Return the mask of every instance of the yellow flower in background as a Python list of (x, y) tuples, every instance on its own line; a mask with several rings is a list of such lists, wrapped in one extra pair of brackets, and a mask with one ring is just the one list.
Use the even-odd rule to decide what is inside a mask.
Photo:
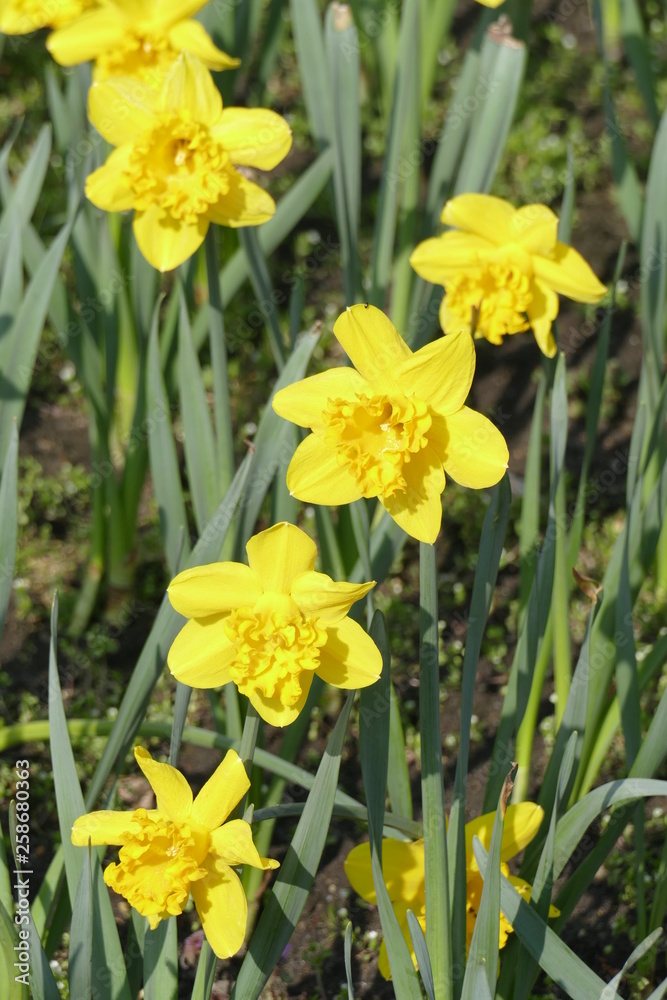
[(137, 77), (155, 85), (159, 84), (167, 71), (182, 51), (197, 57), (211, 70), (226, 70), (239, 65), (240, 60), (231, 57), (216, 47), (200, 23), (189, 18), (205, 5), (206, 0), (100, 0), (95, 8), (49, 36), (46, 45), (54, 59), (65, 67), (90, 60), (95, 60), (93, 79), (98, 81), (115, 76)]
[[(382, 839), (382, 868), (388, 894), (416, 966), (417, 965), (407, 921), (407, 910), (411, 909), (425, 931), (425, 888), (424, 841), (406, 842), (390, 839)], [(542, 808), (534, 803), (526, 802), (509, 806), (506, 811), (501, 848), (501, 870), (525, 900), (529, 901), (532, 887), (524, 880), (510, 875), (506, 862), (526, 847), (537, 833), (544, 815)], [(481, 898), (483, 880), (473, 854), (473, 837), (477, 836), (488, 852), (496, 813), (488, 813), (470, 822), (465, 826), (467, 899), (467, 945), (469, 949)], [(371, 866), (370, 844), (366, 843), (353, 848), (345, 862), (345, 872), (353, 888), (362, 898), (371, 903), (377, 904)], [(384, 940), (379, 953), (379, 971), (386, 980), (392, 978)], [(506, 917), (501, 913), (500, 922), (499, 945), (503, 947), (513, 929)], [(552, 905), (549, 916), (557, 916), (559, 911)]]
[(172, 766), (154, 761), (146, 749), (135, 748), (135, 758), (156, 795), (156, 808), (149, 810), (142, 808), (129, 812), (102, 810), (83, 815), (74, 822), (71, 838), (75, 846), (120, 845), (119, 862), (108, 866), (104, 873), (104, 881), (147, 919), (153, 930), (161, 920), (181, 913), (192, 895), (205, 934), (212, 949), (220, 959), (236, 954), (243, 943), (247, 919), (247, 903), (244, 889), (234, 868), (245, 864), (265, 870), (279, 867), (277, 861), (260, 857), (253, 842), (250, 824), (240, 819), (224, 822), (250, 786), (243, 763), (234, 750), (230, 750), (195, 799), (185, 776)]
[(375, 582), (361, 584), (339, 583), (315, 570), (316, 544), (295, 525), (280, 523), (252, 537), (246, 547), (249, 565), (231, 562), (195, 567), (178, 574), (167, 589), (170, 601), (177, 611), (190, 620), (177, 636), (168, 655), (168, 666), (177, 679), (196, 688), (212, 688), (233, 681), (263, 719), (275, 726), (285, 726), (295, 720), (304, 706), (315, 673), (336, 688), (353, 689), (367, 686), (378, 680), (382, 667), (380, 652), (363, 628), (347, 616), (352, 604), (370, 592)]
[(464, 405), (471, 386), (475, 365), (475, 348), (467, 332), (435, 341), (413, 354), (387, 317), (373, 306), (355, 305), (337, 319), (333, 332), (355, 366), (333, 369), (306, 379), (279, 391), (272, 402), (276, 413), (314, 432), (299, 445), (287, 471), (287, 485), (293, 496), (308, 503), (339, 505), (365, 497), (377, 497), (391, 516), (409, 535), (426, 542), (434, 542), (440, 530), (445, 471), (464, 487), (481, 488), (498, 483), (507, 468), (508, 452), (504, 438), (486, 417)]
[(81, 16), (83, 12), (94, 5), (95, 0), (0, 0), (0, 32), (9, 35), (18, 35), (27, 34), (45, 27), (59, 27), (68, 23)]
[(558, 217), (546, 206), (534, 203), (515, 210), (507, 201), (487, 195), (463, 194), (447, 202), (441, 216), (442, 222), (453, 228), (440, 236), (426, 240), (417, 246), (410, 259), (413, 268), (425, 280), (445, 286), (445, 294), (440, 310), (440, 322), (446, 334), (475, 327), (475, 334), (500, 345), (504, 336), (532, 329), (540, 349), (551, 358), (557, 351), (551, 327), (559, 308), (558, 293), (580, 302), (595, 303), (608, 291), (598, 280), (590, 267), (577, 251), (557, 240)]
[(133, 228), (141, 253), (159, 271), (171, 270), (190, 257), (202, 243), (211, 222), (234, 227), (262, 224), (273, 216), (276, 206), (269, 194), (238, 171), (236, 166), (251, 166), (271, 170), (285, 157), (291, 145), (291, 131), (282, 117), (267, 109), (225, 108), (208, 70), (197, 59), (182, 54), (170, 69), (160, 91), (138, 80), (118, 78), (92, 85), (89, 97), (89, 118), (97, 130), (116, 148), (105, 164), (87, 177), (86, 194), (95, 205), (107, 211), (135, 210)]

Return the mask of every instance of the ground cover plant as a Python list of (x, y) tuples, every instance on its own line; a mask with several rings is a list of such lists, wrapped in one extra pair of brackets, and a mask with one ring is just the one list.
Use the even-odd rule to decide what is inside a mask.
[(665, 8), (657, 3), (488, 3), (274, 0), (48, 2), (3, 0), (0, 190), (0, 621), (2, 632), (0, 941), (9, 998), (394, 997), (436, 1000), (660, 998), (667, 994), (663, 925), (667, 903), (667, 671), (667, 472), (665, 346), (666, 240)]

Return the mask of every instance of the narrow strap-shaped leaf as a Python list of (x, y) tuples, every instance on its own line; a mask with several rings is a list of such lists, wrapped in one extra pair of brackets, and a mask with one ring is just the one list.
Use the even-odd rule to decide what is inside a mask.
[(329, 4), (325, 21), (325, 42), (332, 108), (332, 125), (331, 136), (334, 152), (334, 170), (333, 175), (336, 215), (341, 243), (341, 258), (346, 305), (351, 305), (360, 299), (360, 270), (358, 240), (361, 195), (360, 52), (359, 38), (349, 8), (342, 9)]
[(93, 940), (91, 929), (94, 925), (91, 859), (91, 848), (82, 851), (83, 857), (82, 870), (72, 911), (72, 919), (70, 935), (68, 981), (71, 996), (87, 1000), (92, 999), (92, 980)]
[(624, 1000), (617, 991), (623, 978), (630, 969), (637, 964), (640, 960), (655, 944), (663, 934), (663, 930), (660, 926), (644, 938), (635, 948), (623, 964), (622, 968), (610, 981), (607, 988), (609, 994), (605, 994), (604, 1000)]
[(25, 915), (25, 922), (20, 914), (20, 927), (24, 930), (23, 939), (20, 943), (17, 933), (17, 926), (9, 916), (4, 906), (0, 905), (0, 974), (7, 990), (6, 1000), (28, 1000), (29, 974), (23, 979), (20, 969), (14, 964), (18, 959), (18, 966), (22, 956), (18, 954), (21, 950), (21, 945), (25, 946), (25, 936), (29, 931), (27, 926), (28, 920), (28, 914)]
[(361, 767), (367, 803), (372, 869), (381, 923), (396, 996), (400, 1000), (420, 997), (420, 991), (412, 959), (387, 892), (382, 869), (382, 831), (384, 822), (388, 761), (390, 688), (390, 652), (388, 636), (382, 613), (376, 612), (373, 618), (370, 633), (382, 655), (383, 666), (380, 680), (374, 685), (364, 688), (361, 693), (359, 718)]
[(295, 44), (304, 99), (311, 133), (318, 149), (331, 145), (333, 127), (330, 85), (327, 73), (327, 67), (320, 15), (317, 3), (313, 0), (290, 0), (290, 10)]
[(617, 259), (612, 282), (612, 297), (599, 330), (587, 398), (586, 413), (586, 438), (575, 505), (570, 527), (568, 563), (571, 568), (575, 565), (579, 555), (586, 509), (586, 489), (590, 464), (597, 442), (597, 432), (606, 373), (610, 339), (611, 321), (615, 310), (617, 285), (623, 271), (627, 245), (625, 241), (621, 246)]
[(411, 819), (413, 815), (413, 807), (410, 780), (405, 747), (405, 739), (400, 714), (400, 708), (393, 681), (390, 686), (390, 730), (389, 753), (388, 786), (389, 799), (393, 812)]
[[(25, 226), (31, 218), (40, 195), (48, 167), (51, 150), (51, 128), (49, 124), (42, 126), (33, 146), (30, 157), (11, 192), (3, 193), (4, 208), (0, 220), (0, 266), (2, 266), (9, 247), (7, 238), (13, 225), (13, 205), (18, 211), (21, 225)], [(12, 142), (5, 146), (9, 153)]]
[(239, 228), (239, 239), (247, 258), (249, 274), (259, 309), (264, 317), (274, 361), (280, 372), (285, 364), (285, 351), (282, 332), (280, 328), (278, 312), (276, 307), (277, 297), (272, 285), (265, 259), (260, 246), (256, 227)]
[[(57, 635), (57, 599), (53, 601), (49, 666), (49, 714), (52, 736), (50, 745), (59, 822), (62, 840), (69, 895), (73, 911), (77, 903), (77, 892), (84, 865), (84, 851), (71, 843), (71, 831), (74, 820), (85, 813), (85, 807), (77, 776), (75, 763), (68, 734), (58, 674), (56, 649)], [(100, 1000), (131, 1000), (126, 979), (122, 951), (108, 892), (103, 880), (96, 851), (91, 857), (93, 868), (93, 919), (89, 929), (92, 936), (92, 977)]]
[(178, 992), (178, 965), (176, 921), (173, 917), (162, 921), (154, 931), (147, 928), (144, 941), (144, 1000), (177, 1000)]
[(182, 294), (179, 324), (179, 387), (184, 434), (184, 450), (193, 507), (198, 533), (202, 533), (220, 500), (220, 472), (213, 428), (201, 371), (192, 340), (190, 325), (184, 294)]
[(511, 500), (510, 477), (506, 476), (493, 490), (482, 528), (468, 619), (468, 628), (462, 673), (459, 750), (456, 767), (453, 798), (450, 810), (448, 832), (448, 858), (450, 891), (452, 895), (452, 941), (455, 988), (460, 989), (464, 971), (467, 945), (466, 906), (465, 806), (470, 746), (471, 723), (478, 665), (482, 642), (494, 595), (496, 579), (508, 522)]
[(232, 1000), (257, 1000), (277, 963), (298, 921), (313, 883), (326, 839), (338, 778), (345, 732), (354, 695), (350, 693), (329, 740), (312, 789), (274, 886), (251, 940), (232, 994)]
[(3, 629), (12, 591), (16, 554), (18, 526), (18, 434), (16, 422), (13, 422), (9, 441), (2, 468), (2, 478), (0, 482), (0, 551), (1, 555), (0, 572), (0, 634)]
[(482, 48), (480, 76), (488, 80), (488, 94), (475, 110), (468, 138), (457, 175), (455, 193), (474, 191), (484, 192), (489, 190), (513, 119), (526, 61), (526, 49), (524, 44), (506, 36), (495, 24), (487, 34)]
[(205, 239), (206, 272), (209, 291), (209, 308), (208, 313), (210, 350), (213, 375), (213, 390), (216, 466), (219, 489), (223, 494), (228, 488), (234, 473), (234, 441), (231, 403), (228, 379), (227, 349), (222, 298), (218, 279), (218, 259), (215, 226), (210, 226)]
[(657, 89), (652, 67), (651, 53), (648, 45), (642, 17), (636, 0), (624, 0), (619, 4), (620, 12), (620, 27), (624, 51), (633, 69), (638, 88), (641, 94), (649, 118), (653, 126), (657, 127), (660, 116), (656, 99)]
[(216, 956), (205, 937), (201, 949), (191, 1000), (209, 1000), (214, 983), (217, 960)]
[(664, 178), (667, 167), (667, 111), (662, 117), (652, 150), (646, 189), (640, 251), (640, 257), (643, 279), (640, 284), (641, 319), (643, 342), (649, 380), (654, 400), (658, 390), (658, 374), (661, 370), (660, 361), (664, 348), (665, 299), (667, 291), (667, 260), (664, 255), (667, 242), (667, 209), (660, 195), (660, 178)]
[(408, 909), (407, 914), (407, 921), (413, 947), (424, 989), (429, 1000), (436, 1000), (435, 990), (429, 954), (424, 933), (420, 924), (412, 910)]
[(421, 762), (421, 782), (424, 835), (426, 936), (431, 960), (436, 995), (446, 1000), (453, 996), (452, 961), (450, 922), (450, 894), (448, 882), (447, 843), (442, 754), (439, 685), (437, 572), (434, 545), (420, 542), (420, 668), (419, 713), (422, 757)]
[(183, 495), (178, 458), (171, 427), (170, 408), (161, 372), (158, 337), (158, 320), (159, 306), (156, 306), (150, 333), (146, 373), (147, 385), (148, 423), (147, 427), (152, 481), (159, 513), (160, 531), (169, 570), (172, 576), (178, 572), (180, 558), (187, 562), (190, 552), (190, 543), (187, 517)]
[[(507, 799), (511, 790), (511, 784), (506, 781), (495, 815), (487, 865), (483, 873), (483, 887), (479, 908), (475, 922), (461, 995), (461, 1000), (478, 1000), (481, 996), (479, 989), (479, 968), (484, 970), (490, 997), (495, 995), (499, 953), (500, 909), (501, 847)], [(481, 845), (478, 838), (473, 837), (473, 851)]]
[(411, 111), (410, 99), (412, 74), (411, 69), (418, 56), (415, 41), (419, 35), (419, 3), (415, 0), (406, 0), (402, 9), (396, 77), (394, 84), (394, 94), (387, 141), (387, 149), (379, 194), (372, 254), (370, 302), (383, 309), (393, 260), (398, 208), (395, 187), (396, 179), (399, 175), (400, 158), (407, 118)]
[(646, 778), (629, 778), (618, 781), (609, 782), (591, 791), (582, 799), (573, 805), (558, 823), (554, 856), (554, 879), (558, 877), (590, 824), (603, 812), (613, 806), (646, 797), (667, 795), (667, 782)]
[[(546, 921), (549, 911), (553, 886), (553, 876), (556, 824), (559, 813), (566, 806), (570, 788), (576, 752), (577, 734), (572, 732), (561, 758), (561, 764), (553, 797), (547, 832), (532, 885), (531, 902), (540, 917)], [(528, 997), (537, 972), (537, 962), (531, 957), (526, 955), (523, 946), (519, 945), (517, 961), (504, 963), (500, 982), (506, 985), (513, 982), (512, 996), (513, 1000), (524, 1000)], [(540, 840), (537, 836), (531, 843), (531, 847)], [(522, 873), (528, 866), (525, 857)], [(506, 989), (501, 995), (508, 995)]]
[(350, 920), (346, 927), (344, 942), (344, 958), (348, 996), (348, 1000), (354, 1000), (354, 993), (352, 979), (351, 959), (352, 955), (352, 924)]
[(62, 257), (71, 232), (73, 218), (69, 219), (54, 240), (35, 273), (26, 291), (23, 301), (10, 330), (4, 335), (11, 339), (12, 346), (7, 368), (12, 380), (12, 393), (0, 391), (0, 456), (5, 454), (9, 443), (13, 416), (20, 423), (23, 415), (27, 394), (32, 377), (34, 363), (48, 310), (52, 290), (56, 280)]

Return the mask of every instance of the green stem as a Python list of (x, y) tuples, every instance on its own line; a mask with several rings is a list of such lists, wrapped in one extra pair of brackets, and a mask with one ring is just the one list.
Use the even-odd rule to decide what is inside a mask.
[(432, 965), (435, 995), (440, 1000), (453, 1000), (452, 957), (444, 792), (439, 701), (438, 617), (436, 557), (434, 546), (421, 542), (420, 547), (420, 688), (421, 778), (423, 820), (425, 848), (425, 897), (427, 945)]

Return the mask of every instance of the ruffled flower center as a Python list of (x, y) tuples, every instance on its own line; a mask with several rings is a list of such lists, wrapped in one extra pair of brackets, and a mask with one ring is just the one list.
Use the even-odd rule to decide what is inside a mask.
[(339, 464), (348, 468), (364, 497), (389, 497), (408, 490), (403, 470), (406, 463), (427, 445), (427, 436), (432, 420), (426, 403), (418, 399), (380, 394), (359, 396), (351, 401), (337, 398), (328, 400), (323, 416), (325, 427), (325, 440), (336, 449)]
[(135, 195), (135, 209), (144, 210), (157, 203), (168, 215), (185, 223), (193, 224), (230, 190), (233, 169), (226, 151), (211, 138), (207, 128), (180, 115), (165, 113), (159, 117), (158, 124), (134, 145), (126, 177)]
[(120, 894), (139, 912), (147, 918), (153, 930), (162, 919), (181, 913), (188, 902), (191, 883), (204, 877), (208, 873), (202, 866), (210, 848), (210, 836), (207, 830), (195, 824), (177, 824), (165, 817), (149, 813), (144, 809), (136, 809), (129, 819), (128, 832), (119, 853), (119, 863), (109, 865), (104, 872), (105, 883)]
[(269, 699), (278, 699), (283, 706), (291, 707), (297, 704), (302, 695), (301, 675), (303, 671), (314, 672), (320, 665), (320, 649), (327, 641), (327, 632), (317, 624), (316, 619), (303, 617), (300, 612), (284, 613), (273, 611), (266, 612), (246, 607), (232, 611), (225, 621), (225, 631), (228, 638), (236, 647), (236, 658), (229, 668), (230, 675), (240, 692), (250, 697), (256, 694)]
[(95, 80), (100, 81), (111, 77), (128, 76), (141, 79), (149, 85), (159, 87), (167, 71), (176, 59), (179, 53), (173, 49), (167, 37), (162, 35), (146, 34), (128, 32), (120, 43), (112, 50), (100, 54), (95, 61)]
[(530, 326), (526, 313), (532, 301), (531, 276), (517, 261), (507, 260), (488, 262), (475, 271), (463, 272), (447, 281), (445, 288), (446, 297), (443, 306), (443, 326), (448, 333), (462, 327), (471, 329), (476, 316), (475, 335), (482, 336), (494, 344), (501, 344), (505, 335), (526, 331)]

